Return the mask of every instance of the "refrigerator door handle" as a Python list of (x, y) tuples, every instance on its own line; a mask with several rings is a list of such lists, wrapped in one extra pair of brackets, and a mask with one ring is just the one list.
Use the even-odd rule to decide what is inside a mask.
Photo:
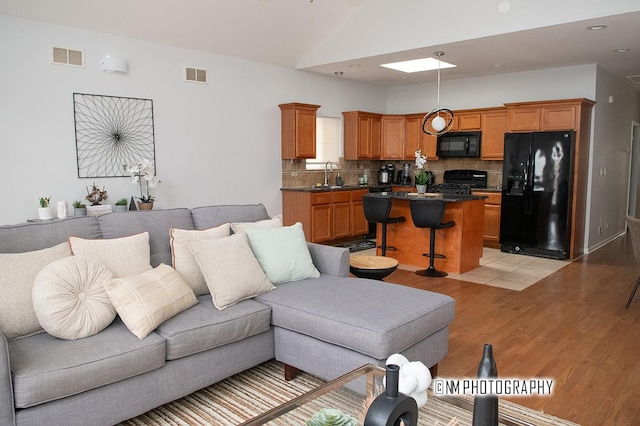
[(523, 184), (523, 188), (524, 210), (525, 214), (530, 214), (531, 212), (530, 202), (528, 194), (530, 194), (529, 185), (529, 177), (530, 163), (530, 159), (527, 159), (524, 169), (523, 173), (524, 177)]

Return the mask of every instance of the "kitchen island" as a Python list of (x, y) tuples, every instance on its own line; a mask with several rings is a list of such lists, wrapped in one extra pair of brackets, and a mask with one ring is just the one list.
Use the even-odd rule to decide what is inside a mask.
[[(429, 264), (428, 254), (430, 239), (430, 229), (414, 227), (408, 200), (419, 199), (427, 202), (431, 199), (443, 199), (446, 203), (446, 209), (443, 222), (454, 220), (456, 224), (450, 228), (437, 230), (435, 246), (437, 253), (445, 256), (435, 258), (435, 268), (452, 274), (460, 274), (475, 268), (479, 267), (479, 260), (482, 256), (483, 247), (484, 206), (486, 196), (472, 195), (442, 194), (419, 194), (403, 192), (368, 193), (365, 197), (384, 197), (392, 199), (392, 208), (390, 213), (392, 217), (405, 216), (406, 222), (387, 225), (387, 246), (395, 247), (397, 250), (387, 250), (386, 256), (396, 259), (402, 265), (407, 265), (425, 269)], [(377, 246), (381, 246), (381, 224), (377, 224)], [(380, 256), (380, 248), (376, 252)]]

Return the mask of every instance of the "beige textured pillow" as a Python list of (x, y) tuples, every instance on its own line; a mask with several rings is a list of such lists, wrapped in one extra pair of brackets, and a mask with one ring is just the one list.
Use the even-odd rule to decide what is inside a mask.
[(69, 237), (69, 243), (73, 254), (94, 259), (104, 263), (108, 269), (112, 271), (116, 277), (125, 277), (139, 274), (152, 268), (150, 264), (150, 253), (149, 236), (148, 232), (141, 233), (126, 237), (110, 239), (84, 239), (76, 237)]
[(47, 249), (23, 253), (0, 253), (0, 332), (8, 339), (35, 333), (42, 330), (33, 307), (32, 298), (33, 283), (39, 272), (50, 263), (59, 259), (70, 256), (69, 244), (66, 242)]
[(248, 228), (263, 229), (269, 229), (278, 228), (283, 226), (282, 216), (278, 215), (273, 217), (274, 218), (253, 222), (237, 222), (231, 223), (231, 228), (234, 234), (244, 232), (244, 230)]
[(186, 230), (175, 228), (171, 228), (170, 233), (170, 240), (172, 255), (172, 261), (174, 269), (181, 274), (185, 281), (198, 297), (200, 295), (208, 294), (209, 290), (202, 274), (188, 246), (188, 241), (199, 240), (206, 240), (227, 237), (231, 234), (229, 222), (217, 227), (204, 230)]
[(104, 287), (113, 305), (124, 323), (130, 331), (140, 339), (144, 338), (166, 320), (198, 303), (196, 297), (193, 292), (178, 273), (168, 265), (161, 264), (157, 267), (139, 275), (109, 280), (104, 283)]
[(113, 278), (113, 273), (103, 264), (93, 259), (76, 256), (70, 256), (51, 263), (41, 270), (35, 279), (32, 292), (33, 306), (41, 326), (51, 335), (60, 339), (75, 340), (96, 334), (108, 326), (115, 318), (116, 312), (109, 299), (103, 286), (103, 282)]
[(240, 301), (262, 294), (275, 288), (266, 276), (252, 252), (245, 233), (239, 233), (226, 238), (212, 240), (194, 241), (188, 243), (201, 270), (211, 294), (214, 305), (217, 309), (222, 310)]

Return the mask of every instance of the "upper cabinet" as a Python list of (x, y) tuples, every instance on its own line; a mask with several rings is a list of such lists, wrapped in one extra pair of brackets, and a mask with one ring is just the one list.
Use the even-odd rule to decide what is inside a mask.
[(381, 159), (382, 114), (378, 114), (359, 111), (350, 111), (348, 112), (343, 112), (344, 122), (344, 160), (375, 159)]
[(449, 131), (464, 131), (481, 130), (481, 112), (477, 110), (471, 110), (469, 111), (454, 111), (454, 116), (453, 123)]
[(567, 100), (557, 100), (533, 102), (513, 103), (505, 104), (507, 108), (509, 116), (509, 131), (513, 132), (532, 131), (567, 130), (574, 130), (578, 131), (582, 120), (581, 116), (586, 110), (590, 110), (595, 102), (585, 99), (569, 99)]
[(405, 128), (405, 117), (402, 115), (384, 115), (382, 118), (382, 151), (381, 158), (393, 160), (393, 159), (402, 160), (404, 156)]
[(486, 109), (481, 112), (481, 159), (486, 160), (502, 160), (504, 156), (504, 134), (509, 131), (509, 119), (507, 110), (503, 107)]
[(281, 111), (281, 146), (282, 159), (307, 159), (316, 157), (316, 112), (320, 106), (300, 103), (279, 104)]
[(426, 113), (416, 113), (416, 114), (405, 115), (405, 127), (404, 150), (404, 159), (415, 159), (415, 150), (420, 149), (422, 154), (426, 156), (428, 160), (434, 160), (438, 158), (436, 154), (436, 136), (425, 133), (422, 129), (422, 125), (423, 119)]

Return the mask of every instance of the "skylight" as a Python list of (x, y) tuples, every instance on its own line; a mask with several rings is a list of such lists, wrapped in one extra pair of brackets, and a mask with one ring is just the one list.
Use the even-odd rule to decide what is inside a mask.
[[(436, 70), (438, 67), (438, 59), (430, 58), (425, 58), (400, 62), (384, 64), (380, 66), (408, 73), (420, 72), (425, 71)], [(456, 65), (441, 61), (440, 62), (440, 69), (451, 68), (456, 67)]]

